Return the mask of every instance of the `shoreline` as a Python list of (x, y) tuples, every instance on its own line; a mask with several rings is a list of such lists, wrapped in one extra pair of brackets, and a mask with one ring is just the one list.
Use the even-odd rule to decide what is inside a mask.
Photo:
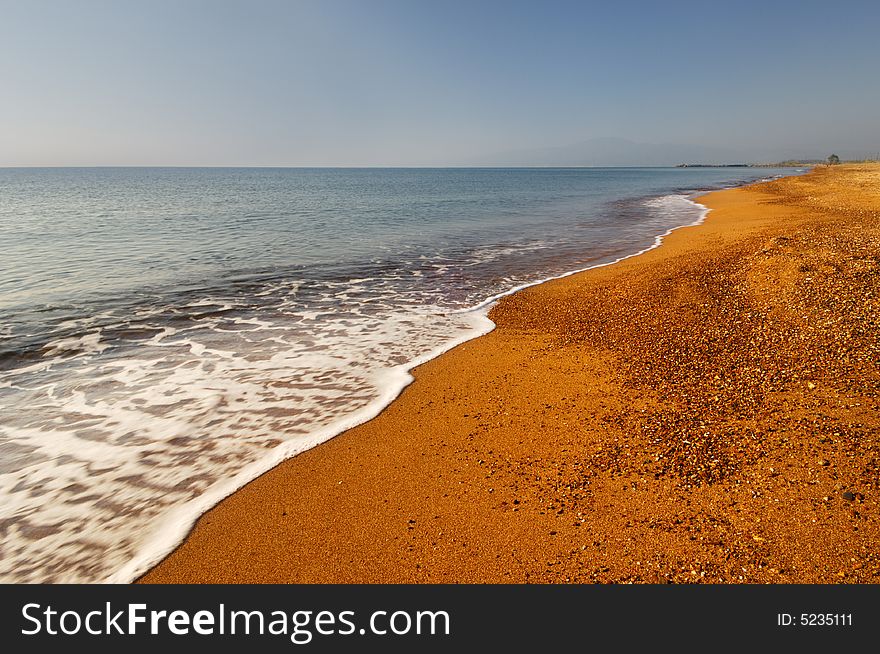
[[(548, 510), (533, 512), (535, 497), (504, 501), (493, 507), (497, 484), (501, 495), (504, 485), (496, 483), (485, 489), (487, 496), (479, 495), (480, 501), (470, 518), (454, 507), (448, 507), (450, 493), (430, 494), (410, 508), (399, 506), (396, 512), (375, 503), (378, 498), (386, 505), (395, 498), (382, 488), (408, 489), (407, 495), (414, 500), (426, 489), (458, 491), (433, 474), (438, 470), (465, 477), (470, 488), (478, 489), (483, 483), (473, 475), (473, 465), (481, 467), (490, 458), (463, 457), (465, 441), (473, 450), (474, 432), (463, 438), (462, 429), (473, 429), (470, 413), (460, 416), (446, 415), (459, 423), (450, 430), (437, 426), (442, 436), (457, 441), (457, 456), (444, 458), (439, 468), (425, 468), (422, 462), (411, 460), (414, 452), (423, 446), (422, 458), (430, 451), (439, 456), (438, 450), (447, 446), (438, 435), (422, 434), (415, 439), (404, 437), (406, 423), (411, 425), (413, 417), (436, 425), (437, 416), (424, 416), (433, 403), (431, 388), (416, 389), (417, 384), (409, 384), (391, 404), (383, 409), (379, 416), (324, 443), (322, 447), (309, 450), (280, 464), (235, 492), (201, 517), (186, 540), (166, 559), (142, 578), (146, 581), (365, 581), (496, 581), (567, 580), (546, 578), (546, 570), (523, 563), (532, 556), (521, 557), (518, 565), (508, 565), (506, 571), (488, 566), (485, 556), (495, 552), (501, 558), (499, 543), (519, 543), (519, 539), (511, 538), (512, 533), (527, 538), (541, 534), (542, 544), (536, 549), (545, 552), (553, 549), (554, 542), (545, 543), (547, 532), (553, 541), (562, 541), (563, 530), (536, 528), (547, 521)], [(522, 320), (532, 311), (524, 308), (523, 298), (558, 293), (560, 288), (580, 287), (607, 278), (622, 278), (636, 269), (662, 264), (675, 256), (674, 252), (656, 245), (675, 242), (677, 249), (687, 251), (682, 235), (690, 225), (670, 230), (651, 247), (610, 264), (606, 263), (512, 291), (493, 308), (490, 315), (503, 317), (496, 329), (487, 336), (471, 339), (411, 371), (416, 380), (423, 380), (423, 386), (434, 385), (438, 397), (449, 396), (456, 397), (455, 380), (462, 378), (461, 369), (485, 383), (496, 383), (495, 392), (475, 399), (480, 415), (510, 389), (497, 385), (498, 379), (509, 377), (505, 371), (520, 368), (547, 374), (544, 357), (522, 357), (521, 351), (531, 349), (532, 353), (547, 350), (552, 361), (565, 346), (557, 347), (558, 335), (529, 322), (533, 317)], [(574, 403), (574, 408), (590, 406), (594, 409), (603, 403), (601, 397), (632, 400), (632, 390), (621, 393), (614, 378), (613, 358), (604, 357), (591, 346), (584, 349), (580, 343), (575, 359), (589, 359), (593, 365), (575, 372), (581, 375), (582, 388), (604, 388), (603, 395)], [(460, 541), (462, 536), (481, 544), (480, 566), (464, 566), (448, 556), (454, 551), (447, 541), (451, 533), (459, 534), (452, 541)], [(326, 569), (316, 560), (325, 555), (327, 541), (350, 553), (348, 570), (336, 555)], [(527, 423), (539, 418), (550, 421), (546, 411), (523, 411), (523, 394), (519, 393), (510, 403), (521, 420)], [(535, 467), (522, 462), (540, 454), (540, 448), (522, 447), (524, 442), (520, 433), (519, 447), (513, 447), (520, 455), (516, 469)], [(709, 207), (723, 194), (741, 193), (761, 195), (754, 185), (730, 190), (713, 192), (701, 197), (711, 200)], [(355, 462), (372, 453), (392, 467), (382, 484), (383, 467)], [(382, 442), (376, 453), (363, 443), (389, 433), (395, 434), (396, 443)], [(432, 536), (419, 535), (423, 524), (431, 519), (447, 526)], [(666, 492), (678, 492), (678, 481), (673, 474), (661, 474), (657, 479), (667, 486)], [(569, 485), (567, 494), (581, 497), (574, 504), (582, 504), (587, 494), (591, 496), (597, 491)], [(500, 425), (482, 425), (481, 433), (488, 439), (491, 433), (510, 431), (502, 419)], [(392, 544), (394, 565), (376, 550), (375, 543)], [(414, 515), (398, 525), (376, 519), (380, 516), (387, 518), (400, 512)], [(322, 515), (319, 509), (302, 500), (301, 495), (316, 501), (322, 510), (324, 501), (333, 506), (333, 515)], [(715, 228), (703, 230), (702, 236), (722, 241), (731, 236)], [(443, 411), (455, 414), (466, 404), (454, 399), (444, 403)], [(506, 332), (518, 330), (531, 336), (531, 342), (524, 346)], [(380, 557), (374, 565), (364, 562), (365, 548)], [(400, 551), (393, 547), (401, 539), (414, 541), (406, 551)], [(421, 562), (413, 566), (403, 565), (417, 549)], [(410, 461), (418, 473), (401, 471), (401, 461)], [(351, 521), (351, 527), (339, 524), (336, 508)], [(578, 511), (578, 528), (586, 522), (589, 511)], [(515, 483), (522, 475), (510, 470), (510, 456), (506, 473)], [(488, 524), (502, 527), (495, 537), (485, 531)], [(484, 359), (501, 363), (489, 371), (483, 369)], [(426, 537), (433, 538), (434, 560), (428, 554)], [(571, 351), (556, 364), (571, 367)], [(484, 480), (497, 473), (504, 477), (504, 466), (496, 466)], [(338, 486), (358, 487), (347, 497)], [(543, 423), (531, 425), (535, 433), (549, 428)], [(550, 386), (568, 386), (551, 375)], [(277, 544), (277, 537), (284, 541), (286, 554), (282, 555)], [(334, 489), (326, 475), (340, 478)], [(550, 449), (540, 461), (551, 462)], [(703, 222), (706, 210), (698, 223), (714, 225), (714, 220)], [(614, 411), (605, 411), (603, 417), (613, 419)], [(300, 494), (297, 488), (300, 479), (306, 479)], [(574, 445), (583, 449), (585, 439), (581, 438)], [(546, 399), (566, 396), (550, 392)], [(619, 493), (605, 494), (620, 501)], [(579, 460), (577, 467), (584, 471), (584, 460)], [(608, 478), (592, 482), (607, 484)], [(277, 515), (271, 509), (284, 507)], [(587, 545), (583, 542), (581, 552), (586, 552)], [(509, 520), (512, 514), (517, 514), (517, 520)], [(531, 388), (532, 393), (546, 389)], [(640, 399), (645, 393), (643, 388), (638, 394)], [(473, 393), (464, 393), (470, 401)], [(375, 515), (363, 514), (371, 509)], [(514, 486), (524, 483), (521, 478)], [(508, 437), (504, 444), (511, 446)], [(409, 406), (401, 406), (406, 399)], [(620, 529), (609, 529), (608, 534)], [(592, 471), (587, 477), (596, 477)]]
[[(686, 197), (685, 201), (701, 209), (699, 216), (691, 222), (675, 226), (656, 236), (649, 246), (610, 261), (602, 262), (521, 284), (491, 296), (470, 307), (453, 311), (458, 314), (470, 314), (475, 317), (474, 332), (452, 340), (440, 347), (388, 371), (396, 381), (392, 384), (386, 384), (382, 394), (373, 402), (342, 420), (311, 433), (308, 438), (281, 446), (272, 451), (272, 455), (248, 465), (227, 483), (196, 498), (192, 502), (176, 508), (163, 518), (154, 541), (143, 548), (144, 552), (105, 579), (103, 583), (130, 583), (138, 580), (185, 542), (201, 517), (224, 500), (254, 480), (286, 461), (316, 447), (358, 426), (374, 419), (387, 409), (415, 379), (413, 370), (472, 340), (477, 339), (493, 331), (497, 326), (489, 317), (492, 308), (502, 299), (529, 288), (620, 263), (660, 247), (665, 239), (677, 230), (703, 224), (710, 210), (695, 200), (713, 191), (699, 191)], [(716, 190), (726, 190), (747, 187), (777, 178), (762, 179)]]

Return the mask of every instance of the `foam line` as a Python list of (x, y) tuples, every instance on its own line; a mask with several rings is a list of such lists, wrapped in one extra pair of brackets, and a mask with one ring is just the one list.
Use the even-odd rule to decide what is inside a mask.
[[(696, 226), (702, 223), (710, 210), (706, 207), (688, 198), (681, 197), (686, 201), (702, 209), (698, 219), (693, 222), (671, 228), (662, 234), (655, 237), (653, 244), (637, 252), (622, 256), (608, 262), (604, 262), (573, 270), (557, 275), (525, 283), (503, 292), (496, 294), (469, 308), (458, 310), (458, 312), (465, 313), (486, 310), (486, 313), (500, 299), (525, 289), (551, 281), (564, 278), (594, 269), (610, 266), (625, 260), (639, 256), (660, 246), (665, 238), (677, 230), (686, 227)], [(679, 197), (677, 196), (663, 196), (668, 197)]]
[(273, 449), (268, 456), (247, 466), (224, 484), (216, 484), (209, 490), (190, 502), (172, 509), (161, 521), (154, 531), (156, 535), (142, 546), (142, 551), (120, 569), (104, 579), (103, 583), (129, 583), (143, 574), (169, 554), (187, 537), (197, 520), (205, 513), (234, 492), (281, 463), (379, 415), (414, 379), (410, 371), (463, 343), (490, 332), (495, 328), (495, 324), (485, 315), (474, 313), (473, 332), (465, 334), (422, 356), (387, 371), (380, 396), (373, 402), (362, 409), (295, 442), (285, 442)]

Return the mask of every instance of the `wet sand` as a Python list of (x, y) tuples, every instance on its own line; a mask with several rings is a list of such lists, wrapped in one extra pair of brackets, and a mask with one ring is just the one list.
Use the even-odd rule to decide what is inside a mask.
[(706, 195), (701, 201), (713, 210), (703, 225), (676, 230), (659, 248), (620, 263), (527, 289), (502, 300), (491, 312), (498, 329), (416, 369), (416, 381), (379, 417), (284, 463), (239, 490), (200, 519), (187, 541), (141, 580), (148, 582), (848, 582), (880, 582), (880, 411), (880, 164), (820, 167), (809, 175)]

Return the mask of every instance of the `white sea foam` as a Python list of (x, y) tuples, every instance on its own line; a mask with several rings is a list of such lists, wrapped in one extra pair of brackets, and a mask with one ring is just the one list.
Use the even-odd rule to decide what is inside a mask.
[[(0, 438), (7, 465), (0, 469), (0, 525), (3, 529), (1, 578), (5, 581), (75, 582), (101, 580), (128, 581), (177, 543), (201, 511), (271, 466), (377, 414), (409, 381), (408, 368), (488, 329), (491, 325), (482, 315), (454, 316), (432, 305), (396, 306), (389, 292), (333, 283), (314, 302), (329, 309), (301, 310), (292, 302), (283, 301), (266, 314), (224, 316), (234, 305), (207, 299), (185, 307), (211, 309), (206, 316), (174, 328), (161, 324), (160, 312), (143, 315), (135, 327), (150, 336), (115, 351), (102, 339), (105, 333), (125, 334), (129, 323), (89, 327), (83, 337), (56, 339), (45, 345), (38, 361), (0, 372), (0, 384), (24, 410), (3, 416)], [(369, 315), (358, 305), (371, 299)]]

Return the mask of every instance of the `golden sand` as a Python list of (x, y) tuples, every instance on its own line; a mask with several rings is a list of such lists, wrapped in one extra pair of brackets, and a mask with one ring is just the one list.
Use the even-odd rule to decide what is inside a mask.
[(713, 209), (704, 225), (676, 230), (661, 247), (623, 262), (524, 290), (501, 301), (491, 313), (499, 328), (416, 369), (416, 381), (379, 417), (283, 464), (247, 485), (202, 517), (185, 543), (142, 579), (148, 582), (871, 582), (880, 581), (880, 416), (877, 397), (880, 386), (880, 165), (848, 165), (741, 189), (711, 193), (700, 201)]

